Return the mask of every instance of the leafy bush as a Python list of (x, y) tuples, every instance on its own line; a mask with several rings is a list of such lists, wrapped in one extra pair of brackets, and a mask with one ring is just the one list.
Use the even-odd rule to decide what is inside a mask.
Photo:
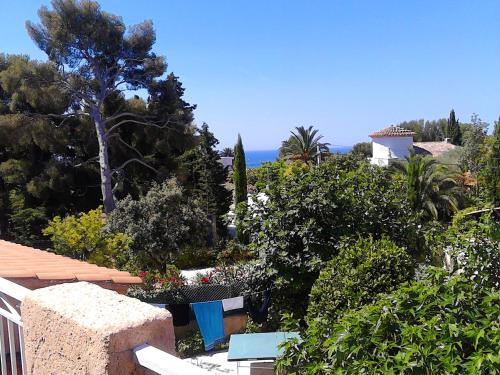
[(215, 265), (217, 256), (215, 249), (206, 247), (207, 246), (201, 247), (187, 247), (181, 248), (178, 252), (173, 255), (173, 263), (175, 263), (178, 268), (183, 269), (193, 269), (198, 268), (209, 267)]
[(192, 331), (184, 337), (180, 338), (176, 340), (176, 349), (178, 353), (181, 358), (186, 358), (194, 356), (205, 352), (204, 346), (203, 339), (199, 331)]
[(253, 243), (249, 246), (260, 258), (261, 265), (256, 267), (249, 282), (252, 290), (264, 290), (270, 287), (277, 288), (269, 314), (277, 322), (283, 312), (292, 312), (299, 317), (304, 317), (308, 302), (307, 296), (323, 265), (337, 254), (340, 240), (345, 237), (357, 237), (372, 234), (376, 239), (386, 235), (397, 244), (416, 252), (416, 238), (419, 231), (414, 213), (409, 207), (401, 181), (392, 178), (386, 169), (376, 167), (356, 158), (347, 156), (335, 156), (309, 172), (288, 178), (272, 187), (266, 193), (270, 198), (266, 201), (257, 201), (245, 218), (246, 230), (250, 233)]
[(380, 293), (386, 293), (392, 291), (400, 284), (411, 279), (413, 275), (413, 263), (406, 251), (387, 239), (375, 240), (371, 237), (360, 239), (354, 244), (344, 243), (340, 246), (339, 254), (323, 268), (311, 291), (308, 312), (308, 322), (317, 319), (327, 319), (330, 325), (346, 310), (354, 308), (373, 302)]
[(309, 171), (312, 168), (307, 164), (300, 160), (296, 160), (290, 163), (282, 159), (272, 162), (266, 162), (256, 168), (249, 169), (247, 172), (247, 182), (252, 191), (262, 192), (271, 187), (282, 182), (286, 179)]
[(130, 247), (132, 260), (140, 269), (165, 271), (168, 264), (172, 263), (175, 259), (176, 254), (183, 249), (200, 247), (204, 248), (206, 244), (209, 223), (204, 212), (198, 206), (195, 202), (185, 197), (175, 178), (160, 185), (155, 183), (147, 194), (134, 201), (130, 196), (118, 202), (117, 208), (109, 215), (107, 229), (113, 233), (119, 232), (126, 233), (132, 240)]
[(451, 226), (445, 231), (437, 242), (434, 247), (434, 251), (438, 252), (441, 248), (451, 259), (447, 265), (450, 271), (461, 273), (471, 280), (478, 284), (489, 287), (500, 289), (500, 241), (496, 237), (500, 227), (500, 223), (494, 221), (493, 214), (486, 214), (477, 220), (468, 215), (466, 211), (456, 216)]
[(251, 260), (253, 257), (253, 253), (249, 250), (247, 246), (236, 241), (229, 241), (226, 243), (221, 245), (224, 247), (217, 254), (217, 262), (224, 264), (233, 264), (245, 261)]
[(105, 222), (103, 215), (102, 206), (86, 213), (62, 218), (58, 216), (54, 217), (43, 231), (44, 235), (49, 236), (52, 242), (52, 250), (59, 254), (69, 256), (73, 258), (84, 260), (100, 265), (120, 268), (124, 266), (128, 260), (128, 251), (131, 240), (128, 236), (122, 233), (109, 233), (104, 230)]
[(331, 328), (331, 334), (325, 337), (313, 324), (304, 337), (308, 351), (300, 351), (296, 339), (284, 344), (286, 353), (278, 362), (277, 367), (288, 374), (438, 374), (495, 374), (500, 370), (500, 358), (498, 352), (500, 344), (500, 293), (484, 287), (477, 288), (464, 277), (455, 276), (450, 279), (444, 271), (434, 270), (426, 280), (405, 284), (393, 293), (379, 299), (373, 304), (347, 313)]
[(361, 143), (354, 144), (350, 153), (359, 157), (367, 158), (372, 157), (372, 143), (370, 142), (359, 142)]

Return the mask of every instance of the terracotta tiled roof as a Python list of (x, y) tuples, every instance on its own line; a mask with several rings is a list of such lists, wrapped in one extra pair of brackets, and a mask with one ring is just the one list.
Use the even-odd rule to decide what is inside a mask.
[(382, 137), (393, 137), (408, 136), (412, 136), (416, 134), (416, 133), (410, 130), (406, 129), (396, 126), (391, 126), (386, 128), (379, 131), (373, 133), (369, 135), (371, 138)]
[(52, 253), (2, 240), (0, 240), (0, 277), (11, 278), (29, 278), (43, 280), (56, 280), (100, 282), (109, 282), (117, 284), (138, 284), (142, 282), (141, 278), (132, 276), (127, 272), (99, 266)]

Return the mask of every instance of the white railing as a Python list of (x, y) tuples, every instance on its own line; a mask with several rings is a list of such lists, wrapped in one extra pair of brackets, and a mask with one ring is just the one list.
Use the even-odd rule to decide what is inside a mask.
[(143, 367), (153, 371), (160, 375), (207, 375), (208, 372), (199, 367), (195, 366), (161, 350), (147, 344), (143, 344), (135, 348), (134, 351), (136, 362)]
[[(26, 297), (30, 290), (0, 277), (0, 375), (8, 375), (8, 369), (10, 369), (9, 374), (18, 375), (18, 358), (21, 366), (20, 370), (23, 375), (26, 375), (26, 368), (24, 352), (24, 341), (21, 317), (19, 313), (20, 302)], [(11, 364), (8, 364), (7, 358)], [(19, 359), (17, 354), (19, 352)]]

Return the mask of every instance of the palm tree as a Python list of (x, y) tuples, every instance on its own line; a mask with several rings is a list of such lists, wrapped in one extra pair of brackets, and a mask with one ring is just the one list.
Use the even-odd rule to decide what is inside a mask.
[(421, 210), (428, 214), (431, 218), (436, 219), (449, 216), (450, 212), (456, 212), (458, 209), (461, 192), (456, 180), (455, 176), (448, 171), (437, 166), (436, 161), (433, 157), (417, 155), (413, 152), (402, 161), (396, 161), (392, 166), (393, 170), (404, 175), (406, 179), (407, 187), (407, 197), (414, 210)]
[(328, 148), (329, 143), (323, 143), (319, 141), (324, 137), (322, 135), (318, 135), (318, 130), (313, 130), (313, 125), (306, 128), (301, 126), (296, 128), (296, 132), (291, 131), (292, 134), (288, 140), (282, 142), (282, 145), (280, 149), (280, 157), (287, 158), (293, 160), (301, 160), (306, 163), (314, 163), (319, 155), (330, 152)]

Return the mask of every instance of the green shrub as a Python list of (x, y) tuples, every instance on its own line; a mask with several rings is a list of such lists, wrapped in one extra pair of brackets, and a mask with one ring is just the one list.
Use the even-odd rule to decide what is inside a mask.
[(395, 289), (400, 284), (411, 279), (414, 272), (412, 260), (405, 250), (387, 239), (375, 240), (371, 237), (350, 244), (349, 242), (343, 243), (340, 247), (338, 256), (328, 262), (322, 270), (311, 291), (308, 310), (308, 320), (321, 319), (327, 319), (329, 324), (337, 319), (346, 310), (354, 308), (373, 302), (380, 293), (386, 293)]
[(287, 374), (471, 374), (497, 374), (500, 370), (500, 358), (498, 350), (500, 346), (500, 293), (484, 287), (476, 288), (473, 283), (461, 276), (455, 276), (450, 279), (445, 271), (433, 270), (425, 280), (403, 285), (393, 293), (378, 299), (375, 303), (347, 313), (331, 328), (331, 333), (327, 336), (313, 324), (303, 338), (307, 345), (299, 346), (295, 339), (284, 344), (286, 352), (276, 366)]
[(103, 215), (102, 206), (86, 213), (82, 213), (78, 215), (74, 215), (63, 218), (56, 216), (43, 231), (44, 235), (49, 236), (52, 242), (52, 250), (59, 254), (69, 256), (76, 259), (85, 260), (103, 266), (109, 266), (119, 268), (123, 267), (128, 260), (128, 251), (131, 240), (128, 236), (122, 233), (109, 233), (104, 230), (105, 222)]
[(178, 268), (183, 269), (190, 269), (203, 268), (207, 267), (214, 266), (216, 262), (217, 255), (214, 249), (206, 247), (184, 247), (174, 254), (173, 258), (173, 262)]
[(176, 341), (176, 349), (180, 357), (183, 358), (191, 357), (205, 352), (203, 340), (201, 335), (199, 331), (192, 331), (184, 337), (180, 338)]
[(157, 270), (164, 273), (167, 266), (175, 261), (175, 256), (182, 250), (188, 248), (203, 248), (206, 244), (209, 223), (203, 210), (192, 200), (186, 197), (175, 179), (171, 179), (161, 185), (155, 183), (148, 192), (137, 200), (133, 200), (130, 196), (118, 202), (117, 207), (108, 217), (107, 229), (112, 233), (119, 232), (126, 233), (132, 240), (130, 247), (131, 256), (137, 267), (143, 270)]
[(227, 243), (223, 244), (223, 248), (217, 254), (217, 259), (218, 263), (227, 265), (234, 264), (250, 260), (254, 258), (253, 253), (249, 250), (248, 246), (240, 243), (236, 241), (228, 241)]
[(414, 213), (409, 207), (401, 181), (393, 178), (386, 169), (377, 167), (350, 156), (334, 156), (309, 172), (291, 176), (278, 183), (266, 192), (268, 201), (257, 201), (245, 218), (245, 226), (252, 239), (250, 247), (260, 257), (261, 265), (256, 267), (249, 282), (251, 289), (261, 291), (271, 287), (276, 288), (270, 310), (270, 318), (277, 323), (284, 312), (291, 312), (298, 318), (304, 317), (311, 288), (325, 262), (336, 256), (341, 239), (347, 237), (356, 238), (373, 234), (377, 239), (385, 235), (397, 244), (406, 247), (414, 254), (418, 253), (416, 243), (419, 230)]
[(451, 226), (438, 237), (433, 248), (433, 253), (439, 253), (448, 254), (450, 258), (447, 265), (448, 271), (461, 273), (476, 284), (492, 288), (500, 289), (500, 242), (497, 236), (500, 226), (492, 213), (487, 213), (476, 219), (466, 213), (469, 211), (465, 211), (456, 215)]

